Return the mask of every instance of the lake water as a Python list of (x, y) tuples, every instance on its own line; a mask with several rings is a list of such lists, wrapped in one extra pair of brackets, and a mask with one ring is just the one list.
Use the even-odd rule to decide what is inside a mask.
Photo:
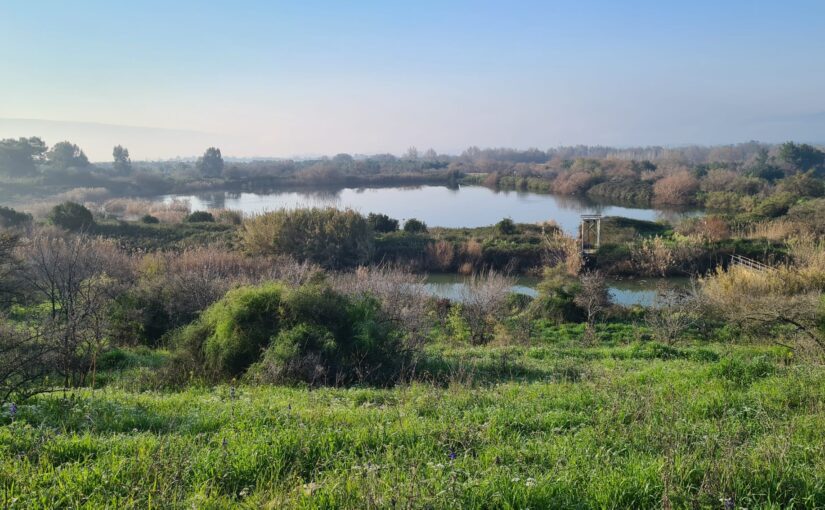
[[(689, 278), (646, 278), (642, 279), (612, 279), (608, 280), (609, 293), (613, 302), (623, 306), (630, 306), (637, 305), (649, 308), (654, 302), (658, 286), (663, 285), (672, 288), (685, 288), (689, 283)], [(425, 285), (428, 292), (435, 296), (455, 300), (461, 300), (465, 277), (452, 274), (432, 274), (427, 277)], [(533, 297), (537, 296), (536, 287), (541, 279), (528, 277), (518, 277), (512, 289), (513, 292)]]
[(165, 201), (176, 199), (189, 200), (192, 210), (203, 210), (211, 208), (225, 208), (251, 214), (281, 209), (314, 206), (331, 206), (339, 208), (351, 208), (363, 214), (383, 213), (402, 221), (411, 218), (420, 219), (430, 226), (451, 227), (474, 227), (491, 225), (506, 217), (521, 223), (534, 223), (552, 220), (559, 224), (568, 234), (576, 234), (581, 214), (598, 214), (652, 221), (677, 219), (688, 213), (664, 209), (648, 209), (596, 204), (583, 198), (516, 191), (498, 191), (480, 186), (466, 186), (455, 189), (439, 186), (387, 188), (348, 188), (332, 191), (278, 191), (266, 193), (231, 192), (214, 192), (191, 195), (172, 195), (159, 198)]

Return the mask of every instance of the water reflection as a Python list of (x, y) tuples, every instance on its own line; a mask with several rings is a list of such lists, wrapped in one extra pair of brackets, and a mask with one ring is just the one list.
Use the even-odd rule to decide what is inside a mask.
[(554, 221), (570, 234), (576, 233), (581, 214), (599, 214), (651, 221), (663, 219), (673, 220), (694, 213), (670, 209), (648, 209), (596, 203), (581, 197), (542, 194), (526, 191), (496, 191), (482, 186), (468, 186), (452, 189), (441, 186), (416, 186), (416, 187), (285, 190), (268, 192), (210, 193), (159, 197), (157, 200), (188, 199), (193, 210), (224, 207), (251, 214), (280, 209), (317, 206), (350, 207), (362, 213), (383, 213), (397, 219), (418, 218), (431, 226), (454, 227), (473, 227), (492, 225), (506, 216), (517, 222), (528, 223)]

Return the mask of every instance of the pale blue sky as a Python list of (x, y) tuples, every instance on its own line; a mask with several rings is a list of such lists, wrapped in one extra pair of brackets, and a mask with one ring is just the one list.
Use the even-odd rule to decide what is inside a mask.
[[(63, 121), (39, 124), (0, 120), (0, 136), (43, 135), (75, 139), (96, 159), (107, 159), (113, 142), (125, 144), (137, 159), (196, 154), (204, 143), (219, 143), (226, 154), (239, 156), (401, 152), (411, 145), (455, 153), (470, 145), (550, 148), (560, 144), (641, 145), (795, 140), (825, 142), (825, 2), (812, 0), (764, 1), (506, 1), (329, 2), (41, 1), (4, 1), (0, 10), (0, 118)], [(152, 130), (73, 124), (78, 122), (159, 128)]]

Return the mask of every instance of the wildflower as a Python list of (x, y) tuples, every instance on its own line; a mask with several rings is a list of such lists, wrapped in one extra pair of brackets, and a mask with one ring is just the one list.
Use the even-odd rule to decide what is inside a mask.
[(13, 421), (16, 416), (16, 414), (18, 409), (15, 403), (11, 402), (9, 406), (9, 413)]
[(725, 510), (734, 510), (735, 508), (735, 504), (733, 498), (720, 498), (720, 502), (722, 502)]
[(449, 454), (449, 458), (451, 461), (456, 459), (456, 453), (452, 451)]
[(526, 487), (531, 488), (535, 486), (536, 486), (537, 481), (533, 478), (527, 478), (525, 482)]
[(233, 400), (235, 399), (235, 386), (233, 385), (231, 386), (230, 387), (230, 399)]
[(519, 477), (515, 477), (511, 479), (512, 484), (513, 483), (518, 483), (520, 482), (520, 478)]

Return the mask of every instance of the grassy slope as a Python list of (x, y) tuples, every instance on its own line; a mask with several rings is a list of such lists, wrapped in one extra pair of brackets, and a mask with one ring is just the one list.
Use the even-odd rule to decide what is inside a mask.
[[(604, 342), (594, 347), (581, 347), (575, 331), (545, 328), (531, 347), (430, 347), (430, 370), (451, 372), (452, 382), (383, 389), (299, 389), (240, 386), (232, 400), (228, 386), (162, 393), (137, 391), (140, 368), (126, 369), (109, 387), (81, 394), (76, 403), (62, 403), (57, 395), (42, 397), (21, 409), (16, 422), (0, 427), (0, 482), (6, 507), (173, 507), (222, 508), (226, 506), (324, 508), (659, 508), (666, 499), (675, 507), (720, 507), (719, 497), (736, 497), (737, 508), (825, 507), (825, 368), (785, 364), (781, 353), (771, 349), (714, 345), (671, 348), (651, 343)], [(146, 356), (143, 365), (157, 365), (163, 353)]]

